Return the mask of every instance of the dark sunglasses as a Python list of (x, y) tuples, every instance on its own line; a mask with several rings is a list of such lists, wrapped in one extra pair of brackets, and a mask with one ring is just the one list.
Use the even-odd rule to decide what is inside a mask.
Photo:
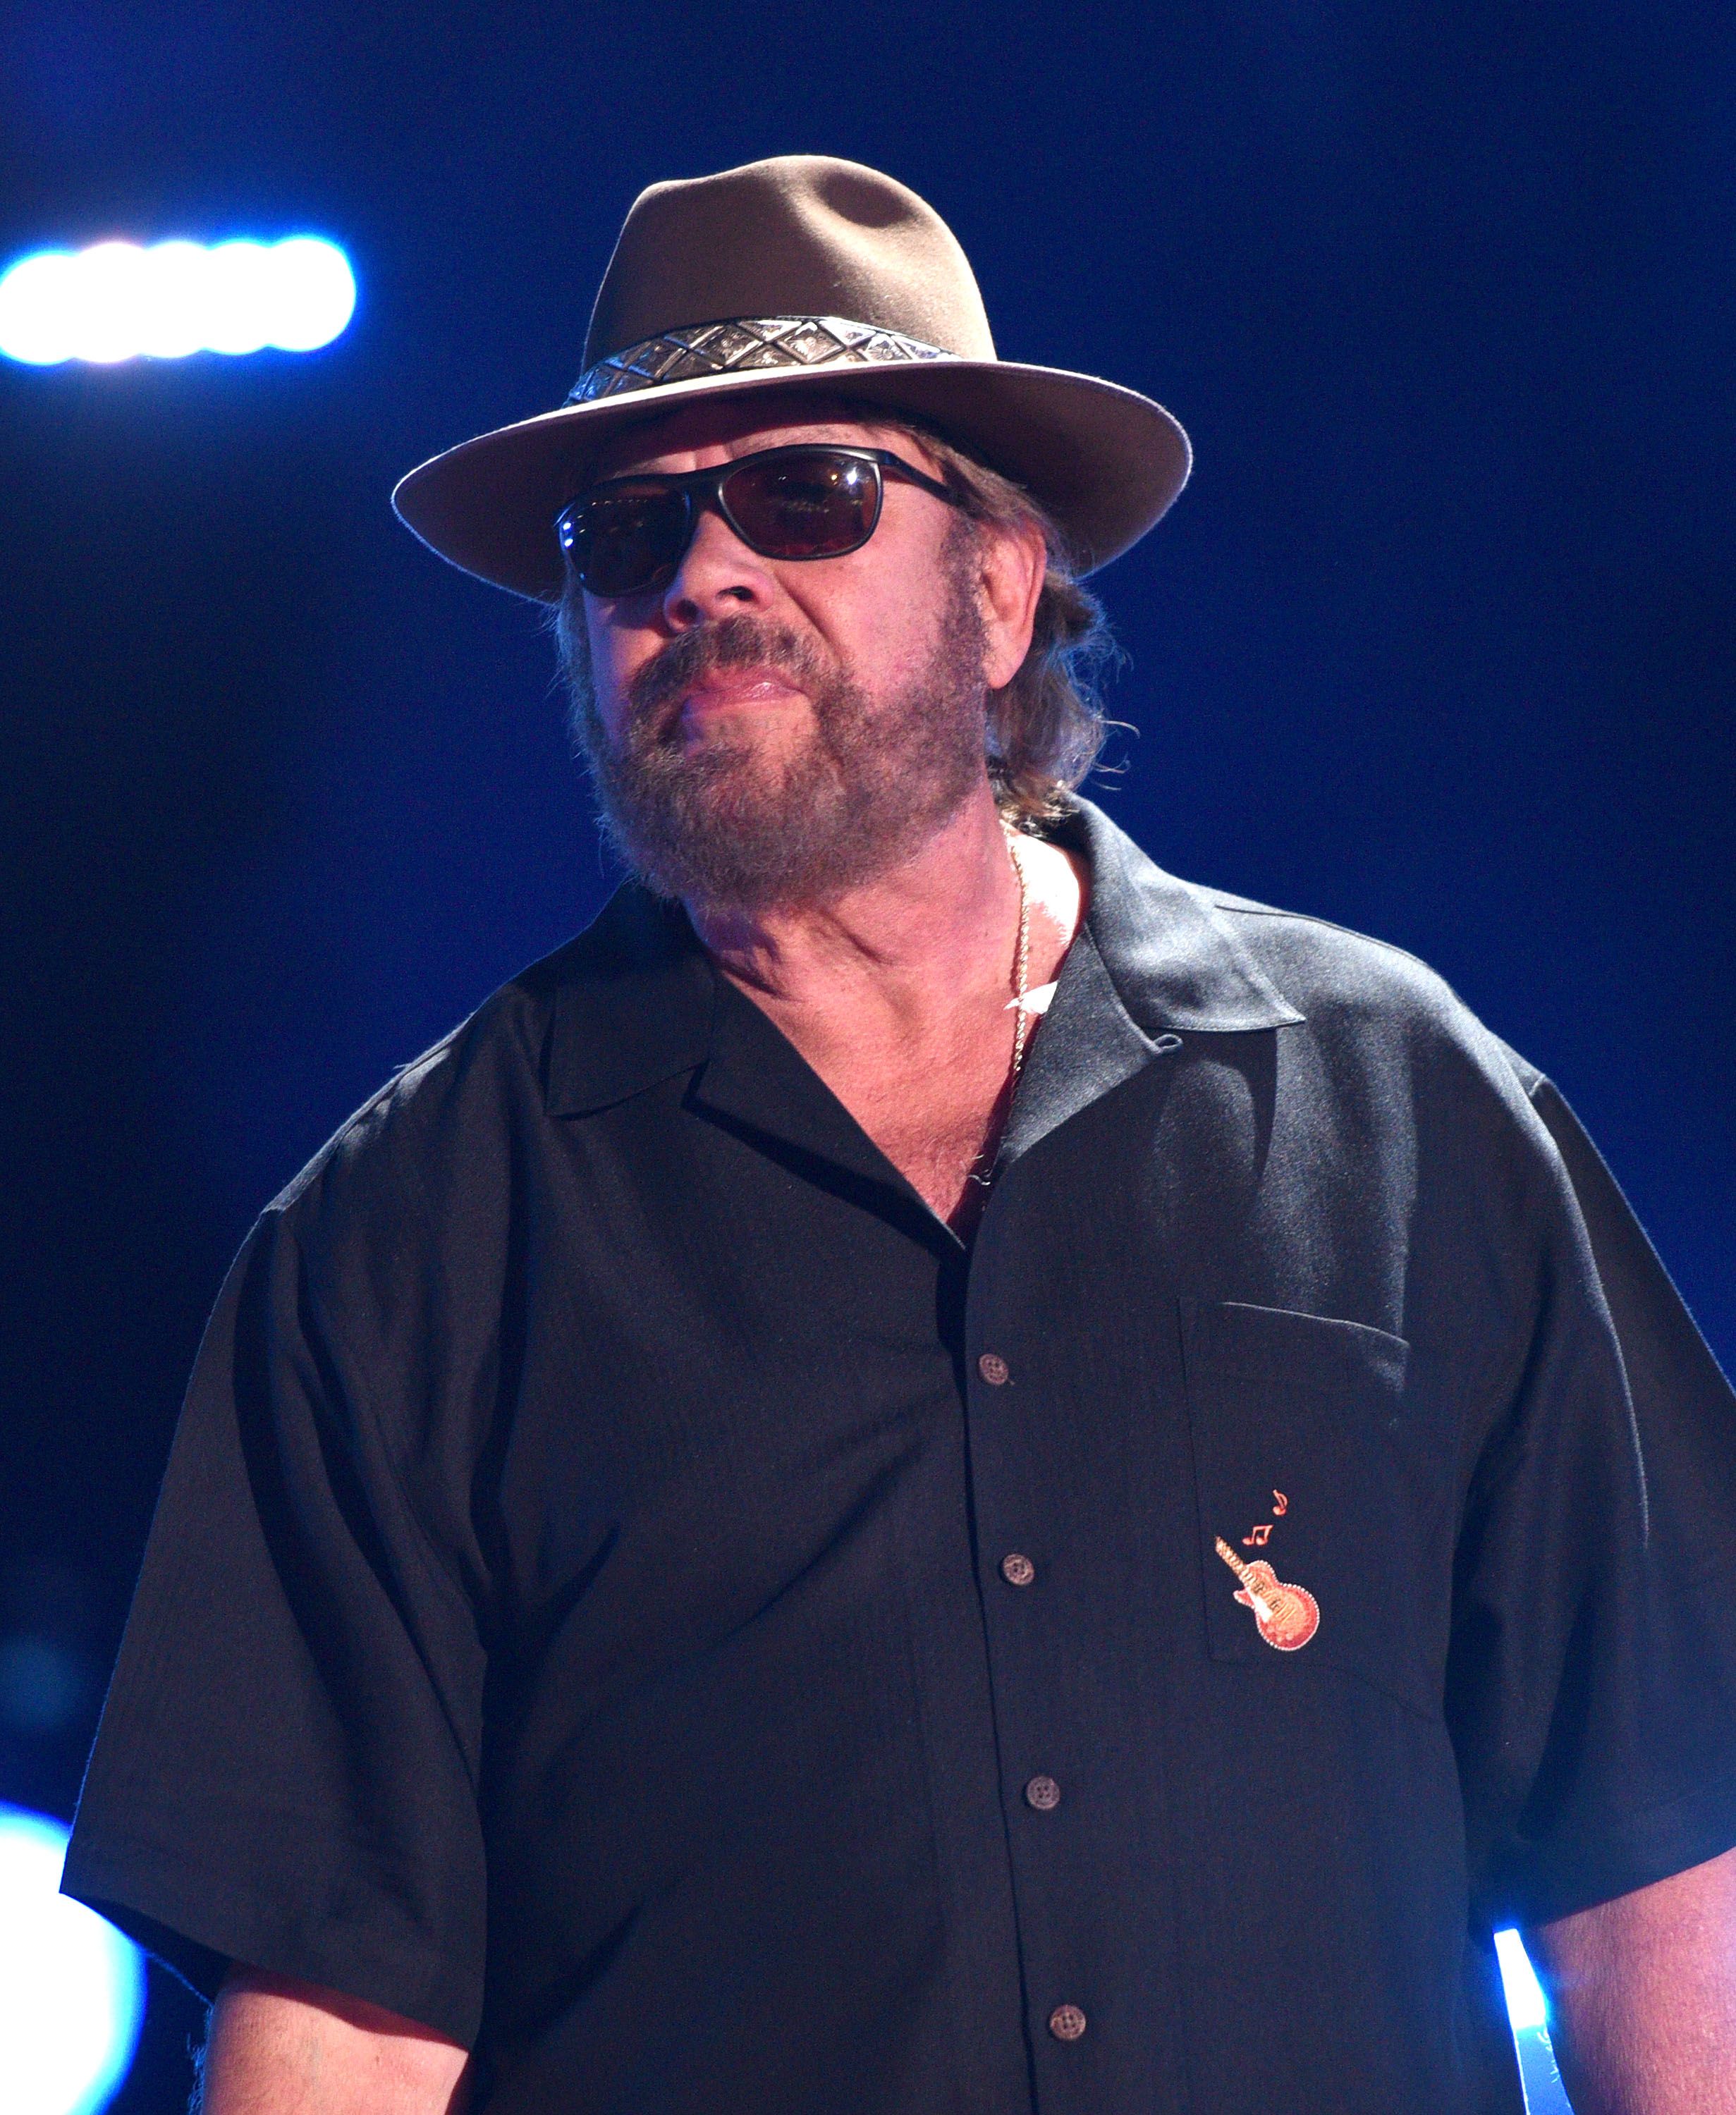
[(605, 479), (574, 498), (555, 520), (556, 535), (580, 585), (595, 595), (613, 597), (633, 594), (668, 585), (691, 541), (702, 506), (711, 504), (743, 544), (759, 555), (784, 562), (845, 556), (867, 544), (880, 518), (885, 478), (902, 479), (953, 506), (962, 502), (952, 490), (885, 450), (800, 444), (758, 452), (710, 468), (683, 474), (650, 474)]

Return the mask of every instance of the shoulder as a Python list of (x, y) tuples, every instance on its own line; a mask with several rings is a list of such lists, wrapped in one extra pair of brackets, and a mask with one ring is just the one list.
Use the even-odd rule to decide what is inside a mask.
[(342, 1126), (267, 1209), (276, 1220), (318, 1221), (328, 1234), (363, 1222), (379, 1240), (400, 1250), (416, 1226), (430, 1226), (468, 1244), (502, 1228), (512, 1200), (536, 1181), (554, 1152), (557, 1118), (608, 1103), (613, 1085), (626, 1092), (690, 1057), (696, 1020), (706, 1016), (710, 982), (694, 973), (698, 945), (679, 911), (630, 883), (619, 889), (585, 930), (502, 985), (448, 1035), (398, 1070)]
[(508, 980), (434, 1045), (402, 1066), (352, 1113), (266, 1209), (270, 1214), (304, 1221), (374, 1194), (395, 1206), (424, 1210), (446, 1193), (490, 1177), (516, 1139), (543, 1117), (548, 1048), (560, 989), (582, 970), (587, 934), (581, 934)]
[(1059, 828), (1090, 857), (1092, 877), (1091, 926), (1111, 975), (1138, 1019), (1159, 1019), (1166, 1028), (1234, 1034), (1248, 1029), (1293, 1028), (1290, 1044), (1401, 1053), (1440, 1043), (1504, 1067), (1499, 1047), (1443, 976), (1403, 948), (1323, 919), (1164, 871), (1139, 845), (1090, 802), (1077, 800)]
[(1203, 887), (1198, 892), (1210, 911), (1231, 929), (1261, 969), (1308, 1021), (1323, 1027), (1389, 1028), (1465, 1047), (1514, 1076), (1538, 1076), (1471, 1009), (1444, 976), (1415, 955), (1392, 943), (1308, 914), (1284, 910), (1226, 891)]
[(1303, 1017), (1309, 1039), (1341, 1060), (1375, 1067), (1389, 1076), (1402, 1071), (1408, 1093), (1462, 1117), (1480, 1108), (1504, 1132), (1517, 1121), (1519, 1132), (1534, 1147), (1542, 1142), (1534, 1105), (1545, 1077), (1482, 1021), (1442, 975), (1398, 945), (1314, 915), (1284, 910), (1224, 890), (1203, 887), (1197, 893), (1215, 917), (1232, 932), (1261, 973)]
[(1196, 885), (1196, 894), (1301, 1011), (1308, 1015), (1346, 1009), (1456, 1022), (1469, 1012), (1446, 980), (1421, 960), (1397, 945), (1311, 915), (1279, 908), (1227, 891)]

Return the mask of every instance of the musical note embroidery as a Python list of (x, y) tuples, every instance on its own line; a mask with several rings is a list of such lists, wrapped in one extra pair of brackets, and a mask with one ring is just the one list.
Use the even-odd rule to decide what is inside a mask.
[(1319, 1608), (1312, 1595), (1302, 1587), (1279, 1580), (1270, 1563), (1261, 1558), (1251, 1563), (1242, 1560), (1221, 1536), (1214, 1538), (1216, 1552), (1242, 1583), (1233, 1598), (1252, 1610), (1261, 1640), (1279, 1651), (1293, 1651), (1302, 1648), (1316, 1633), (1320, 1621)]
[[(1244, 1548), (1264, 1548), (1269, 1541), (1273, 1530), (1270, 1521), (1256, 1525), (1248, 1534), (1241, 1539)], [(1273, 1494), (1274, 1501), (1273, 1511), (1274, 1517), (1282, 1517), (1288, 1510), (1288, 1500), (1285, 1494), (1274, 1489)]]

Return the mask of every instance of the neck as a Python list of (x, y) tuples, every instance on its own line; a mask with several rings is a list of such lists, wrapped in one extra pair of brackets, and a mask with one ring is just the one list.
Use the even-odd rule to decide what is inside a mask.
[(1018, 1037), (1011, 1007), (1018, 949), (1021, 869), (1029, 908), (1026, 977), (1032, 991), (1054, 980), (1083, 910), (1085, 874), (1059, 847), (1023, 837), (1016, 870), (986, 780), (974, 798), (916, 850), (864, 884), (822, 902), (751, 914), (690, 904), (690, 916), (721, 970), (774, 1021), (865, 1131), (942, 1218), (967, 1239), (987, 1195), (982, 1183), (1011, 1103)]
[(698, 934), (723, 971), (774, 1011), (825, 1014), (842, 1007), (921, 1013), (976, 992), (998, 989), (1007, 983), (1008, 938), (1017, 921), (1018, 882), (987, 783), (975, 796), (908, 857), (856, 888), (825, 900), (752, 911), (689, 903), (689, 912)]

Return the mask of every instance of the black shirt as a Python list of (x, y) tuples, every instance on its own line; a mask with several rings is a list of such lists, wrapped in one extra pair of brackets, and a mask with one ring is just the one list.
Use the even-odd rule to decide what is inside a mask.
[(937, 1220), (757, 1007), (716, 975), (681, 913), (628, 887), (583, 936), (517, 980), (367, 1105), (264, 1216), (230, 1275), (199, 1360), (74, 1835), (66, 1881), (210, 1989), (228, 1957), (353, 1993), (476, 2047), (486, 2115), (820, 2115), (1481, 2112), (1522, 2105), (1488, 1934), (1642, 1886), (1736, 1842), (1736, 1622), (1724, 1576), (1736, 1523), (1736, 1405), (1616, 1190), (1555, 1092), (1395, 949), (1170, 879), (1084, 803), (1056, 832), (1090, 860), (1092, 901), (1022, 1080), (994, 1187), (971, 1249)]

